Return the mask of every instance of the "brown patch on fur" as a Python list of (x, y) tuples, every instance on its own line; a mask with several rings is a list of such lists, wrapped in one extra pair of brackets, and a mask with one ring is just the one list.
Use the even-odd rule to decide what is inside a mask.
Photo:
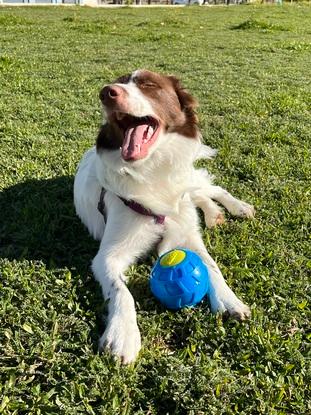
[(139, 88), (143, 94), (149, 98), (156, 113), (162, 121), (165, 127), (168, 132), (175, 132), (190, 138), (196, 138), (198, 134), (198, 120), (194, 110), (197, 106), (197, 101), (191, 96), (189, 92), (185, 90), (178, 79), (173, 76), (166, 76), (145, 70), (139, 71), (137, 76), (133, 80)]
[(121, 83), (125, 84), (129, 83), (131, 76), (131, 74), (127, 74), (127, 75), (120, 76), (120, 77), (116, 79), (114, 83), (119, 83), (123, 84)]
[(101, 149), (115, 150), (121, 147), (123, 143), (123, 137), (121, 132), (114, 123), (107, 123), (101, 126), (97, 137), (96, 144), (97, 151)]
[(174, 88), (179, 100), (181, 108), (185, 115), (186, 119), (182, 126), (177, 126), (175, 131), (180, 134), (189, 137), (193, 138), (197, 137), (198, 131), (198, 118), (196, 114), (195, 109), (197, 108), (198, 104), (197, 100), (184, 88), (179, 80), (175, 76), (170, 76), (169, 78), (173, 84)]

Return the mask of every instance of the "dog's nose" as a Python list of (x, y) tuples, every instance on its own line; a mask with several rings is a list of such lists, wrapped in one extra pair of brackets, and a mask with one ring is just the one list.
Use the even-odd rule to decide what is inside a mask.
[(123, 96), (124, 92), (123, 88), (120, 87), (116, 85), (111, 85), (113, 86), (107, 86), (102, 89), (99, 96), (103, 103), (105, 103), (112, 100), (116, 100)]

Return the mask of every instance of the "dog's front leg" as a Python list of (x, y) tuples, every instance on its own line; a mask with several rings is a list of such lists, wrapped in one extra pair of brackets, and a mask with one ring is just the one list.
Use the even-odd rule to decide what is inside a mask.
[(224, 216), (222, 210), (214, 201), (218, 202), (226, 208), (232, 215), (244, 218), (253, 218), (255, 214), (255, 210), (253, 206), (232, 196), (229, 192), (219, 186), (213, 185), (211, 178), (205, 170), (201, 169), (198, 169), (193, 171), (193, 180), (194, 188), (190, 193), (192, 199), (195, 205), (203, 210), (207, 227), (211, 227), (224, 222)]
[(200, 235), (195, 233), (190, 236), (187, 242), (187, 248), (191, 249), (199, 254), (207, 266), (209, 273), (209, 296), (211, 307), (213, 313), (217, 312), (226, 313), (239, 320), (245, 320), (251, 315), (249, 307), (242, 302), (235, 294), (227, 284), (219, 268), (216, 263), (206, 250)]
[(219, 186), (211, 185), (207, 185), (207, 195), (212, 199), (216, 201), (225, 207), (232, 215), (243, 218), (253, 218), (255, 214), (255, 210), (253, 206), (243, 201), (238, 199), (233, 196), (226, 190)]
[(135, 360), (141, 347), (140, 333), (137, 324), (134, 300), (126, 285), (126, 279), (124, 273), (130, 264), (134, 263), (136, 259), (147, 252), (152, 245), (157, 240), (162, 229), (162, 225), (156, 225), (153, 219), (134, 213), (127, 207), (115, 195), (107, 194), (105, 198), (105, 202), (108, 209), (108, 216), (104, 235), (98, 252), (93, 261), (92, 267), (95, 277), (100, 283), (104, 297), (108, 302), (108, 317), (106, 329), (99, 342), (100, 349), (107, 348), (115, 355), (121, 358), (123, 363), (129, 363)]
[(159, 255), (161, 255), (170, 249), (173, 249), (177, 247), (189, 249), (197, 253), (202, 259), (208, 268), (209, 274), (209, 296), (212, 312), (228, 313), (233, 317), (239, 320), (244, 320), (250, 316), (250, 308), (242, 302), (234, 293), (227, 284), (219, 268), (207, 251), (200, 236), (199, 231), (194, 229), (190, 235), (186, 238), (180, 233), (179, 243), (174, 239), (172, 244), (165, 237), (159, 247)]
[(100, 350), (107, 348), (115, 355), (120, 357), (124, 364), (135, 360), (141, 346), (140, 332), (137, 325), (134, 301), (125, 283), (125, 278), (123, 273), (131, 261), (125, 261), (129, 258), (124, 258), (124, 254), (115, 250), (115, 246), (110, 253), (108, 247), (103, 243), (98, 253), (95, 257), (93, 261), (92, 267), (95, 277), (99, 282), (101, 286), (104, 298), (108, 301), (108, 314), (107, 325), (104, 333), (101, 337), (99, 343)]

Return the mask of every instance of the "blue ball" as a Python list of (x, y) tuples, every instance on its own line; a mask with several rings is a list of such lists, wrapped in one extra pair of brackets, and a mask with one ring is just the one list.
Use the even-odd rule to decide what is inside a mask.
[(208, 291), (208, 270), (199, 255), (189, 250), (179, 248), (167, 252), (158, 259), (151, 272), (150, 284), (151, 290), (155, 297), (167, 308), (176, 310), (185, 307), (190, 307), (195, 305), (201, 301)]

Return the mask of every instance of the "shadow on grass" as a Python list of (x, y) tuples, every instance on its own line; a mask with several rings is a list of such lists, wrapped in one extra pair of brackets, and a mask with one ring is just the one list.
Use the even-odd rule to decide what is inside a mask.
[(0, 198), (0, 209), (2, 220), (0, 227), (0, 256), (12, 259), (26, 259), (43, 261), (49, 269), (56, 267), (73, 267), (82, 272), (86, 271), (93, 253), (96, 251), (97, 244), (88, 236), (87, 232), (75, 214), (73, 203), (73, 177), (61, 177), (47, 180), (30, 180), (16, 185), (4, 190)]
[(23, 260), (42, 261), (48, 270), (58, 270), (66, 267), (71, 271), (72, 277), (76, 282), (82, 278), (81, 287), (78, 291), (80, 306), (88, 310), (91, 304), (97, 318), (95, 331), (91, 333), (93, 345), (97, 348), (97, 341), (99, 333), (103, 331), (102, 315), (103, 307), (103, 301), (99, 286), (91, 276), (90, 263), (98, 248), (98, 243), (91, 238), (75, 213), (73, 202), (73, 177), (60, 177), (55, 179), (41, 180), (29, 180), (6, 189), (0, 194), (0, 210), (2, 219), (0, 223), (0, 257), (19, 261)]
[(260, 21), (253, 19), (249, 19), (237, 25), (231, 26), (230, 29), (233, 30), (256, 30), (264, 32), (279, 31), (288, 31), (289, 29), (283, 26), (270, 23), (264, 21)]

